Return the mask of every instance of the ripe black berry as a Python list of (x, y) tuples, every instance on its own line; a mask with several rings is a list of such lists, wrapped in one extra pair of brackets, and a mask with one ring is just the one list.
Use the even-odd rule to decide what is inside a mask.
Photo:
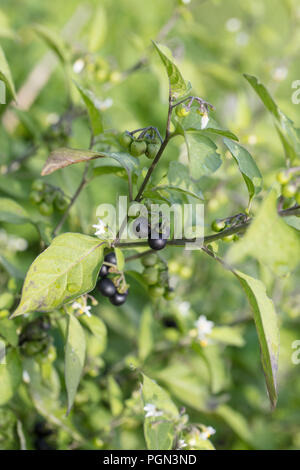
[(119, 306), (125, 303), (128, 293), (129, 292), (123, 293), (116, 292), (114, 295), (109, 298), (110, 301), (113, 305), (118, 306)]
[(106, 261), (108, 263), (116, 265), (117, 263), (116, 256), (114, 252), (111, 252), (109, 253), (105, 256), (104, 261)]
[(101, 267), (99, 274), (100, 279), (101, 278), (105, 278), (108, 274), (109, 267), (107, 265), (103, 264)]
[(112, 297), (116, 292), (116, 288), (114, 284), (111, 280), (107, 278), (103, 278), (98, 282), (97, 287), (100, 292), (103, 295), (107, 297)]
[(151, 236), (150, 234), (148, 241), (149, 247), (156, 251), (161, 250), (166, 247), (167, 240), (163, 238), (160, 235), (157, 239), (157, 234), (156, 237), (151, 238)]

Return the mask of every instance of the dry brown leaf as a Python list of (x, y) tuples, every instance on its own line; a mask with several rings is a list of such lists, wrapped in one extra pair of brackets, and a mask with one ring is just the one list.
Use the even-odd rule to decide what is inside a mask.
[(51, 152), (42, 170), (41, 175), (43, 176), (48, 175), (59, 169), (66, 167), (73, 164), (107, 156), (107, 155), (97, 152), (89, 150), (84, 150), (64, 148), (60, 148), (55, 150)]

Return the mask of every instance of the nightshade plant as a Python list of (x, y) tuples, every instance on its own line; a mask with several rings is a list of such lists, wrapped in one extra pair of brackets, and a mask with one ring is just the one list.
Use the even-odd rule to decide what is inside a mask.
[[(267, 190), (258, 208), (253, 211), (253, 202), (263, 188), (262, 176), (254, 159), (233, 133), (222, 128), (215, 119), (214, 106), (194, 93), (191, 84), (184, 79), (167, 48), (153, 41), (153, 46), (167, 74), (169, 89), (164, 130), (159, 129), (154, 122), (141, 129), (115, 131), (105, 128), (98, 100), (92, 92), (76, 82), (70, 86), (77, 89), (85, 105), (90, 122), (90, 144), (88, 150), (54, 146), (57, 139), (51, 139), (50, 152), (39, 179), (33, 181), (29, 200), (46, 218), (60, 213), (53, 224), (32, 218), (19, 202), (7, 197), (0, 198), (0, 220), (10, 224), (33, 223), (40, 235), (42, 249), (29, 268), (24, 281), (20, 298), (16, 295), (23, 275), (3, 257), (1, 261), (10, 276), (6, 297), (1, 296), (0, 334), (7, 348), (6, 366), (0, 366), (0, 406), (6, 405), (17, 393), (15, 409), (31, 397), (33, 406), (44, 421), (35, 423), (36, 434), (43, 440), (59, 429), (62, 445), (83, 448), (110, 448), (113, 430), (127, 420), (134, 428), (143, 423), (147, 449), (214, 449), (210, 438), (216, 431), (210, 424), (209, 415), (203, 419), (203, 424), (193, 420), (179, 404), (218, 416), (235, 427), (249, 447), (254, 445), (244, 421), (226, 405), (226, 396), (221, 394), (226, 369), (222, 367), (219, 345), (242, 346), (244, 341), (240, 329), (218, 326), (203, 315), (195, 319), (187, 302), (183, 302), (172, 283), (172, 277), (181, 270), (181, 278), (190, 279), (192, 272), (182, 252), (186, 244), (195, 241), (195, 237), (174, 238), (172, 228), (160, 234), (160, 218), (156, 227), (158, 237), (154, 237), (148, 219), (136, 218), (134, 227), (141, 240), (122, 240), (123, 223), (115, 237), (110, 237), (110, 226), (95, 216), (94, 235), (65, 230), (70, 213), (82, 192), (95, 178), (111, 174), (126, 181), (129, 202), (143, 203), (148, 208), (157, 203), (195, 203), (205, 201), (198, 181), (209, 181), (222, 163), (220, 148), (233, 158), (248, 190), (248, 205), (238, 214), (224, 214), (211, 222), (213, 233), (205, 235), (200, 251), (238, 281), (251, 308), (261, 355), (261, 364), (271, 408), (275, 409), (278, 397), (277, 376), (279, 345), (279, 325), (273, 302), (267, 293), (264, 283), (253, 275), (241, 271), (244, 259), (253, 258), (279, 276), (284, 276), (297, 267), (300, 254), (299, 223), (300, 205), (299, 166), (300, 144), (299, 131), (277, 106), (265, 87), (254, 76), (244, 76), (273, 117), (285, 151), (287, 164)], [(143, 303), (133, 352), (115, 364), (112, 352), (110, 370), (105, 370), (101, 356), (106, 348), (107, 326), (119, 329), (131, 338), (132, 332), (121, 318), (128, 302), (134, 302), (135, 288), (142, 289), (148, 300)], [(210, 390), (196, 386), (193, 380), (185, 386), (183, 372), (179, 366), (179, 383), (176, 385), (176, 361), (168, 364), (173, 380), (151, 368), (147, 361), (161, 353), (158, 361), (163, 363), (174, 350), (178, 361), (190, 361), (191, 368), (199, 367)], [(83, 161), (85, 166), (81, 180), (72, 197), (43, 177)], [(187, 149), (185, 158), (171, 160), (166, 174), (159, 173), (160, 164), (173, 139), (180, 139)], [(64, 54), (45, 29), (36, 29), (65, 62)], [(108, 297), (115, 310), (111, 318), (101, 317), (101, 304), (106, 305), (104, 297)], [(59, 398), (59, 375), (63, 372), (67, 397)], [(13, 97), (15, 92), (9, 71), (1, 73)], [(82, 404), (82, 414), (89, 413), (88, 422), (75, 414)], [(219, 246), (220, 241), (231, 243), (225, 253)], [(24, 441), (22, 422), (17, 420), (18, 431)], [(89, 396), (94, 404), (94, 410), (87, 412)], [(64, 368), (56, 358), (64, 353)], [(161, 322), (167, 332), (162, 341)], [(192, 350), (193, 358), (187, 359), (186, 350)], [(100, 316), (92, 313), (99, 303)], [(11, 422), (1, 407), (4, 421)], [(57, 399), (62, 400), (61, 408), (55, 407)], [(200, 258), (195, 270), (202, 269)], [(178, 257), (183, 265), (178, 267)]]

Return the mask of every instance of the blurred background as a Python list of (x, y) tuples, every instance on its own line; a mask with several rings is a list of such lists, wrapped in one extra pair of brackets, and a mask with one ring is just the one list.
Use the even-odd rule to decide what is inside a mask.
[[(185, 79), (190, 81), (196, 94), (215, 105), (215, 117), (222, 127), (233, 131), (253, 156), (264, 178), (264, 191), (254, 203), (254, 210), (273, 183), (278, 170), (285, 166), (284, 152), (271, 118), (245, 79), (243, 73), (257, 76), (267, 87), (282, 110), (300, 127), (299, 106), (292, 102), (293, 82), (300, 79), (299, 47), (300, 41), (300, 3), (296, 0), (254, 0), (247, 2), (232, 0), (150, 1), (127, 0), (71, 1), (2, 0), (0, 12), (0, 38), (20, 99), (17, 106), (1, 105), (0, 194), (22, 203), (34, 218), (38, 211), (28, 197), (33, 179), (38, 177), (50, 150), (63, 145), (76, 148), (88, 148), (90, 136), (88, 119), (79, 111), (82, 104), (71, 79), (91, 89), (101, 102), (106, 130), (114, 132), (155, 125), (163, 132), (166, 118), (167, 96), (167, 80), (151, 45), (151, 39), (169, 46)], [(292, 363), (292, 342), (300, 338), (299, 317), (300, 306), (299, 271), (288, 278), (277, 280), (262, 266), (250, 265), (253, 274), (263, 279), (276, 305), (281, 325), (281, 339), (278, 406), (274, 413), (270, 411), (260, 360), (259, 346), (246, 299), (237, 282), (212, 260), (200, 253), (186, 253), (176, 248), (168, 250), (167, 256), (178, 302), (154, 306), (146, 291), (129, 272), (142, 272), (140, 261), (129, 263), (127, 269), (132, 294), (125, 306), (117, 310), (102, 301), (93, 311), (105, 322), (108, 331), (107, 348), (102, 352), (92, 337), (89, 341), (86, 372), (80, 386), (72, 416), (64, 418), (65, 394), (63, 382), (63, 346), (58, 333), (60, 325), (53, 326), (53, 339), (56, 350), (55, 371), (47, 393), (53, 403), (43, 402), (22, 383), (13, 399), (0, 408), (0, 448), (18, 448), (17, 422), (21, 421), (29, 447), (133, 449), (145, 449), (142, 427), (143, 414), (136, 392), (139, 382), (138, 376), (129, 365), (138, 360), (137, 332), (141, 332), (141, 314), (148, 305), (156, 321), (149, 327), (155, 345), (143, 365), (143, 370), (168, 390), (176, 403), (186, 408), (191, 421), (212, 425), (218, 431), (211, 441), (217, 449), (300, 449), (300, 366)], [(240, 173), (223, 148), (219, 149), (224, 163), (212, 177), (203, 178), (199, 183), (205, 199), (207, 235), (212, 220), (241, 212), (247, 206), (247, 194)], [(28, 267), (40, 251), (40, 234), (31, 224), (15, 225), (4, 223), (0, 229), (1, 289), (5, 294), (10, 277), (16, 277), (19, 288)], [(112, 175), (104, 175), (94, 179), (82, 193), (68, 223), (68, 230), (93, 234), (97, 204), (113, 201), (127, 192), (127, 182)], [(189, 325), (202, 314), (219, 326), (230, 327), (228, 335), (209, 357), (179, 345)], [(46, 181), (73, 195), (84, 168), (79, 164), (46, 177)], [(156, 178), (163, 174), (169, 161), (185, 158), (182, 139), (176, 138), (169, 146)], [(37, 445), (37, 423), (50, 428), (49, 435)], [(56, 127), (60, 117), (69, 113), (76, 113), (76, 119), (65, 119), (62, 126)], [(60, 419), (64, 426), (55, 426), (53, 415)], [(220, 254), (228, 248), (220, 241)], [(113, 389), (115, 393), (113, 406), (110, 398)], [(58, 216), (54, 214), (51, 221), (54, 225)]]

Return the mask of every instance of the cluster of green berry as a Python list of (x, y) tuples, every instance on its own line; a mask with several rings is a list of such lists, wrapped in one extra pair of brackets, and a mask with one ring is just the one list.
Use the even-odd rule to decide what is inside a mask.
[(23, 328), (19, 337), (19, 343), (20, 349), (22, 354), (26, 356), (34, 356), (41, 353), (44, 355), (47, 353), (52, 343), (52, 339), (49, 335), (48, 332), (51, 327), (50, 319), (46, 316), (42, 316), (26, 324)]
[[(216, 220), (212, 222), (212, 230), (217, 233), (219, 233), (237, 224), (238, 220), (240, 219), (236, 215), (235, 220), (233, 224), (233, 218), (221, 219), (216, 219)], [(239, 240), (239, 236), (235, 233), (234, 234), (230, 234), (222, 238), (223, 241), (226, 242), (238, 241)]]
[[(125, 303), (128, 295), (128, 291), (126, 288), (126, 284), (122, 276), (116, 276), (112, 279), (107, 276), (114, 274), (118, 274), (117, 267), (116, 269), (117, 261), (116, 256), (114, 252), (110, 252), (105, 256), (104, 261), (99, 273), (99, 279), (97, 283), (97, 288), (103, 296), (108, 297), (111, 303), (116, 306), (120, 306)], [(123, 281), (123, 285), (119, 288), (119, 281)]]
[(158, 298), (163, 296), (167, 300), (171, 300), (176, 296), (172, 288), (170, 288), (169, 283), (168, 269), (165, 263), (161, 261), (156, 253), (149, 253), (142, 258), (142, 262), (144, 269), (142, 275), (144, 282), (148, 285), (149, 293), (152, 298)]
[(32, 203), (38, 206), (38, 209), (41, 214), (45, 216), (51, 216), (55, 209), (61, 212), (65, 212), (69, 204), (69, 200), (68, 199), (61, 190), (50, 185), (41, 180), (35, 180), (32, 185), (31, 191), (29, 197)]
[(283, 170), (277, 173), (277, 180), (281, 185), (281, 193), (284, 198), (289, 199), (295, 199), (296, 203), (300, 205), (300, 180), (299, 176), (300, 172), (300, 168), (291, 168), (288, 170)]
[(89, 55), (83, 59), (81, 58), (74, 63), (76, 64), (80, 64), (81, 67), (86, 69), (92, 80), (96, 77), (97, 81), (102, 83), (107, 82), (111, 82), (109, 83), (115, 84), (119, 83), (122, 79), (122, 73), (118, 70), (110, 65), (109, 62), (102, 58)]
[(119, 139), (121, 145), (128, 150), (131, 155), (137, 158), (145, 154), (147, 158), (151, 159), (151, 160), (155, 158), (160, 148), (160, 143), (158, 139), (156, 134), (150, 132), (145, 134), (143, 133), (136, 139), (133, 134), (125, 130), (121, 135)]

